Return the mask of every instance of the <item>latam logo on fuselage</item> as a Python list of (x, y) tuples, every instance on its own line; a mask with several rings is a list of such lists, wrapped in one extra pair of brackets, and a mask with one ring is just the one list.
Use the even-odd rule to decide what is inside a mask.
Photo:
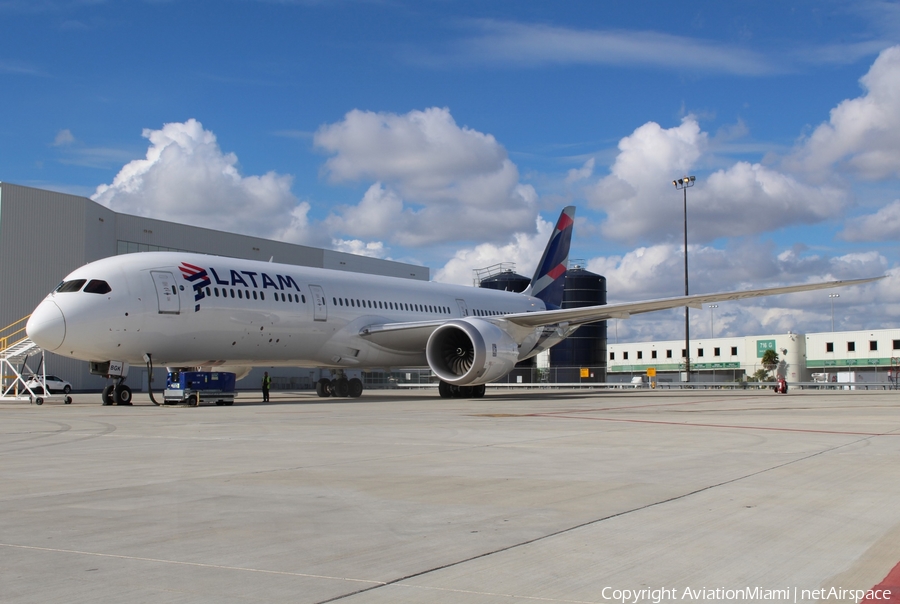
[[(205, 289), (213, 284), (223, 286), (235, 287), (240, 286), (247, 288), (264, 290), (271, 289), (282, 291), (291, 288), (298, 292), (302, 291), (294, 278), (288, 275), (275, 274), (274, 278), (265, 272), (258, 272), (245, 270), (239, 271), (232, 269), (221, 269), (217, 270), (211, 267), (208, 270), (183, 261), (179, 267), (184, 279), (193, 286), (196, 303), (195, 311), (199, 310), (199, 301), (206, 297)], [(224, 279), (221, 275), (227, 275)]]

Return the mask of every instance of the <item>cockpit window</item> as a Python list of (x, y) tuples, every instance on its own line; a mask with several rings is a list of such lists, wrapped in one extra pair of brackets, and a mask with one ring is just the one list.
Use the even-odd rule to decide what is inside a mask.
[(112, 290), (109, 285), (106, 281), (101, 280), (93, 279), (87, 285), (84, 289), (84, 292), (89, 293), (100, 294), (104, 294), (108, 293)]
[(75, 279), (77, 280), (65, 281), (61, 282), (58, 286), (55, 291), (60, 293), (64, 293), (75, 292), (80, 291), (86, 282), (86, 279)]

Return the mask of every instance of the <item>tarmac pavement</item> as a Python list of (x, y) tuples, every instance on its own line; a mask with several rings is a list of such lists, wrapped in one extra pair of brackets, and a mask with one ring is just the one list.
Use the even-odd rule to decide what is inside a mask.
[[(102, 407), (97, 394), (74, 394), (74, 404), (0, 404), (0, 602), (52, 602), (340, 602), (350, 604), (444, 602), (472, 604), (534, 602), (855, 601), (856, 591), (900, 580), (900, 395), (895, 391), (672, 391), (493, 391), (482, 399), (440, 399), (434, 391), (368, 391), (359, 399), (319, 399), (312, 392), (274, 392), (268, 405), (255, 393), (241, 394), (233, 407), (156, 407), (138, 393), (133, 407)], [(883, 602), (900, 602), (898, 586)]]

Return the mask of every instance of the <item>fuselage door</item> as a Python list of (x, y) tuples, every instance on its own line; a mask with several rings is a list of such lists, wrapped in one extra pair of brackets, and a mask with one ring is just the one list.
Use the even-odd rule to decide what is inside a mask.
[(159, 314), (178, 314), (180, 311), (180, 303), (175, 279), (173, 273), (166, 271), (150, 271), (156, 289), (158, 300)]
[(327, 321), (327, 308), (325, 295), (322, 287), (318, 285), (308, 285), (313, 299), (314, 309), (314, 320), (319, 321)]
[(457, 299), (457, 302), (459, 306), (461, 314), (464, 317), (468, 316), (468, 312), (467, 303), (462, 299)]

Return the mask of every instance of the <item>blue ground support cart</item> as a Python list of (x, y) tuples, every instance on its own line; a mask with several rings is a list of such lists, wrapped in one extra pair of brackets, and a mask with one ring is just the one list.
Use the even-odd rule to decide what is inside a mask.
[(166, 389), (164, 393), (164, 404), (187, 404), (196, 406), (203, 402), (214, 402), (218, 405), (232, 405), (236, 394), (235, 390), (236, 374), (228, 372), (182, 371), (172, 371), (168, 373)]

